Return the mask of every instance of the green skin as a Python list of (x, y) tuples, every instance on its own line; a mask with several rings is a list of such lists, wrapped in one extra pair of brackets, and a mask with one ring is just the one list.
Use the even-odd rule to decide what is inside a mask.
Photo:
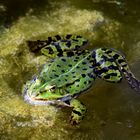
[(53, 38), (48, 38), (48, 40), (42, 41), (29, 41), (28, 44), (31, 50), (31, 51), (35, 52), (41, 49), (41, 53), (46, 56), (51, 58), (51, 61), (45, 64), (42, 69), (38, 76), (32, 80), (27, 82), (24, 86), (23, 91), (24, 97), (26, 101), (32, 104), (41, 105), (53, 104), (58, 105), (65, 105), (73, 108), (71, 116), (71, 124), (77, 124), (81, 121), (84, 116), (86, 111), (86, 107), (78, 100), (75, 98), (85, 91), (90, 88), (97, 77), (109, 82), (120, 82), (122, 78), (123, 73), (128, 82), (136, 91), (140, 91), (139, 81), (136, 79), (129, 69), (129, 68), (123, 55), (113, 49), (101, 48), (91, 51), (81, 49), (87, 44), (87, 40), (80, 36), (76, 36), (68, 35), (63, 38), (58, 35)]

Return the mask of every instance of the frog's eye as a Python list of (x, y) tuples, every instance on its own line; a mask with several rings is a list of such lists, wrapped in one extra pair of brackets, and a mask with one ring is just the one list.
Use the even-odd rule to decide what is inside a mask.
[(56, 88), (56, 86), (53, 86), (51, 89), (55, 90)]
[(49, 91), (50, 92), (54, 92), (56, 88), (56, 86), (54, 85), (48, 85), (44, 88), (43, 89), (42, 91), (45, 92)]
[(54, 92), (56, 88), (56, 86), (52, 86), (50, 90), (52, 92)]

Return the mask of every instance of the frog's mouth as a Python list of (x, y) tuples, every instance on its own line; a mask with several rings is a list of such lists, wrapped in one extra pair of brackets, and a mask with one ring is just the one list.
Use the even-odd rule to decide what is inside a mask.
[(47, 100), (43, 99), (45, 100), (41, 99), (37, 99), (33, 97), (29, 96), (30, 95), (26, 93), (25, 95), (24, 93), (24, 100), (29, 103), (33, 105), (51, 105), (56, 103), (56, 101), (54, 100), (51, 101)]
[(24, 96), (24, 100), (29, 103), (33, 105), (46, 105), (55, 104), (56, 101), (55, 100), (51, 100), (51, 101), (46, 99), (42, 100), (44, 99), (38, 99), (34, 97), (36, 96), (31, 96), (31, 93), (29, 91), (29, 86), (25, 85), (23, 90), (22, 95)]

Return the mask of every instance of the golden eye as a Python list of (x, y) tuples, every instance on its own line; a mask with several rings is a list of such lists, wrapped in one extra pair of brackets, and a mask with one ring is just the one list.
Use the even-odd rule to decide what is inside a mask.
[(56, 86), (54, 86), (49, 90), (52, 92), (54, 92), (56, 88)]

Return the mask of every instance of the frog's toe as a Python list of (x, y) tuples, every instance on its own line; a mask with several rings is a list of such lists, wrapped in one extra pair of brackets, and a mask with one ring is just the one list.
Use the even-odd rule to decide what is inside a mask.
[(76, 125), (80, 124), (80, 121), (82, 121), (73, 117), (75, 116), (72, 116), (70, 120), (70, 124), (72, 125)]

